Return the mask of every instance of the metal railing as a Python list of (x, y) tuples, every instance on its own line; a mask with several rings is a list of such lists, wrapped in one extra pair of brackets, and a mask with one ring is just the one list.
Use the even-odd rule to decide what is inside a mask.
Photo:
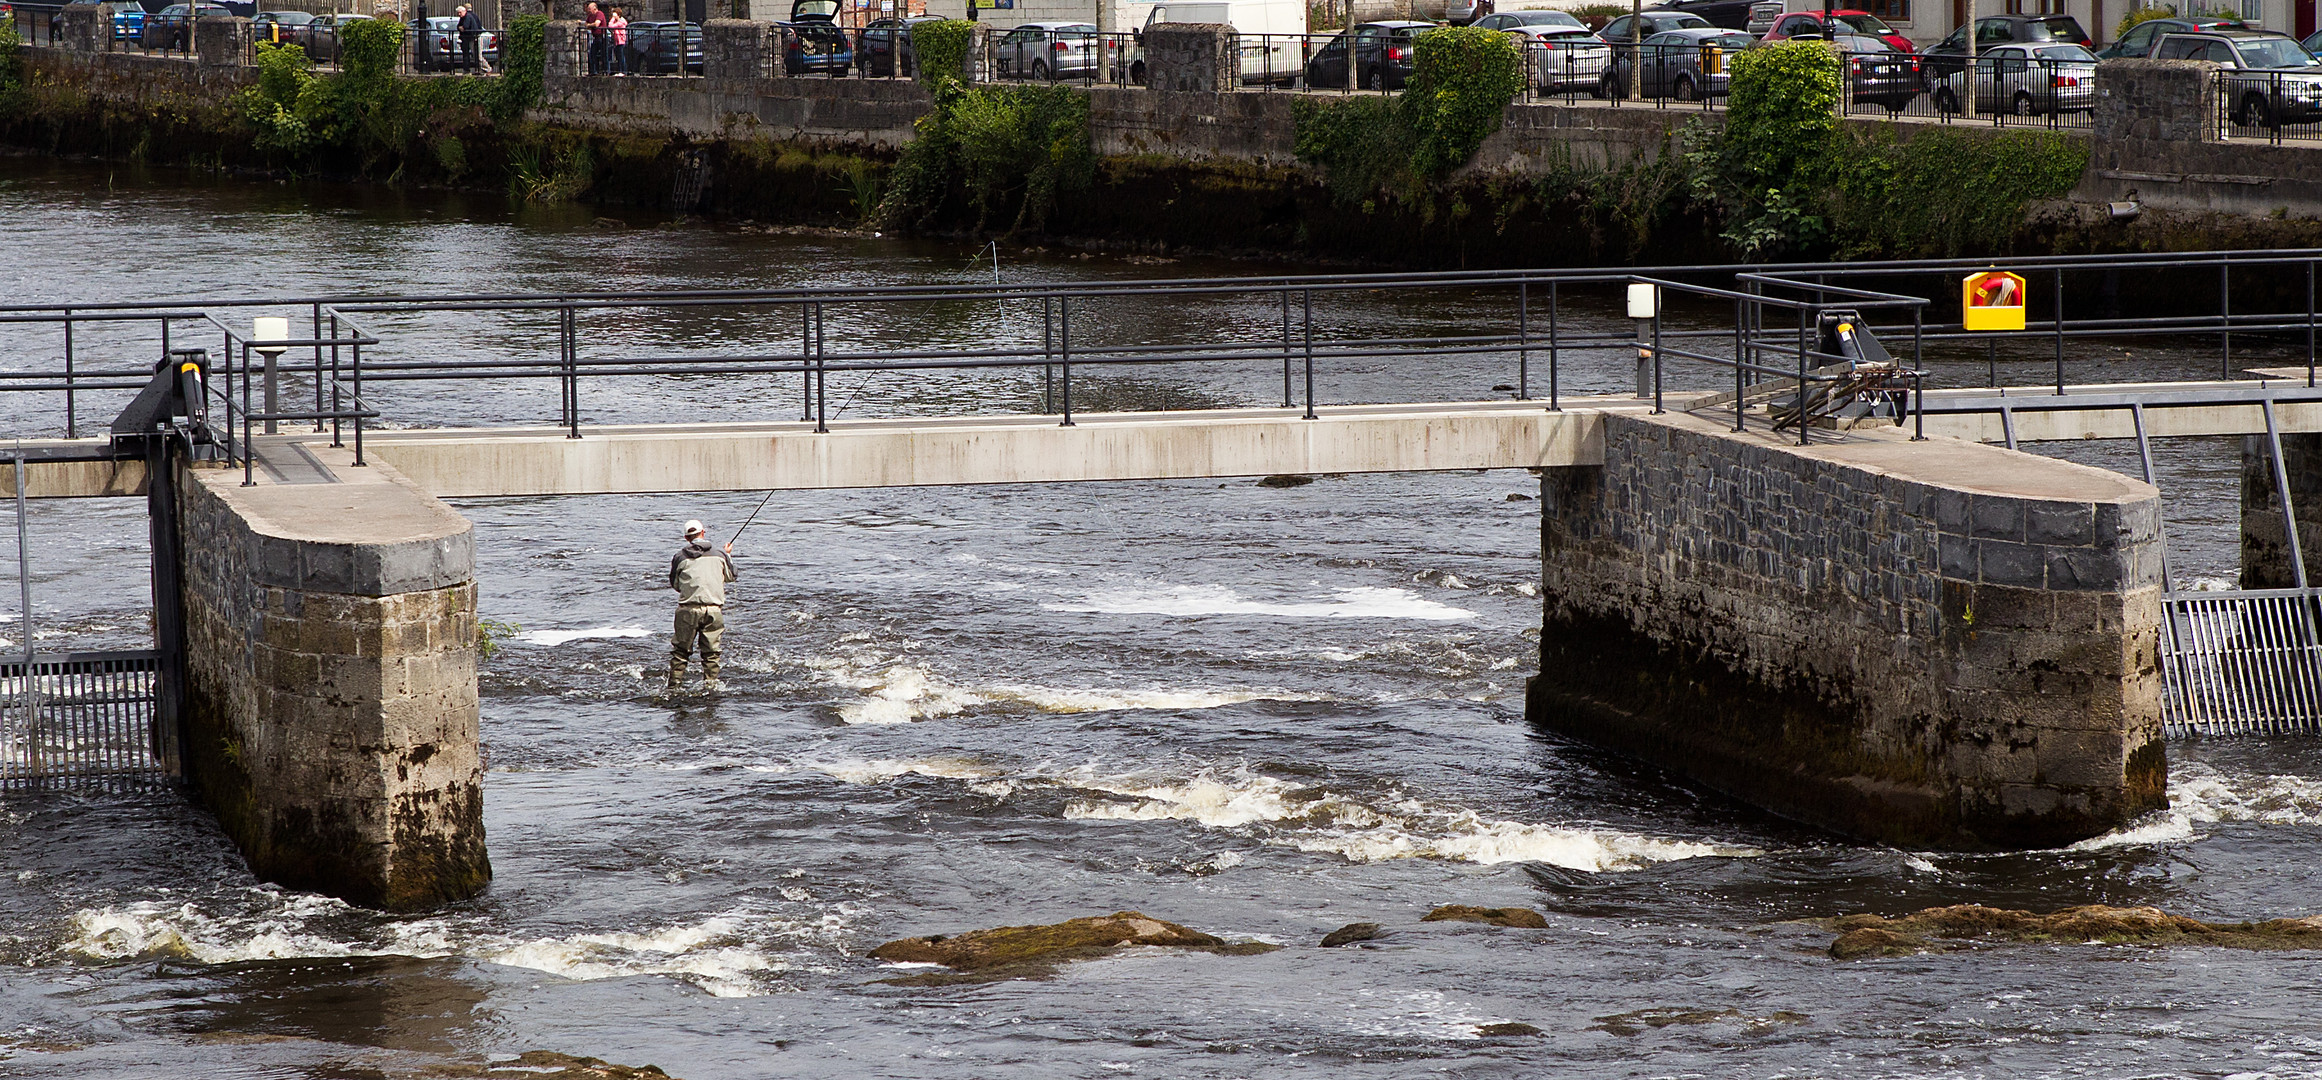
[(2172, 591), (2166, 599), (2161, 659), (2166, 683), (2164, 722), (2171, 734), (2240, 735), (2322, 731), (2322, 615), (2314, 589)]
[(79, 786), (151, 779), (179, 773), (176, 734), (157, 722), (157, 681), (160, 659), (158, 652), (141, 650), (39, 655), (0, 660), (0, 789), (62, 784)]
[[(703, 74), (703, 30), (699, 24), (678, 22), (635, 22), (619, 28), (583, 27), (570, 38), (569, 70), (585, 76), (699, 76)], [(772, 28), (779, 37), (779, 26)]]
[(2322, 140), (2322, 70), (2314, 74), (2220, 69), (2210, 73), (2218, 111), (2215, 128), (2221, 141), (2254, 140), (2276, 145), (2289, 141)]

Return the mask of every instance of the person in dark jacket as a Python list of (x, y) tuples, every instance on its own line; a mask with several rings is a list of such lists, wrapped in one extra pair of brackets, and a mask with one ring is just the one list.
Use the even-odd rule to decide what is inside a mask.
[(669, 691), (678, 689), (692, 653), (698, 645), (702, 659), (705, 691), (718, 691), (725, 583), (737, 580), (729, 541), (722, 551), (708, 543), (702, 523), (694, 519), (683, 526), (686, 545), (671, 560), (668, 585), (679, 594), (667, 681)]
[(482, 22), (471, 5), (460, 5), (458, 27), (465, 68), (489, 74), (490, 69), (482, 54), (481, 41), (483, 30)]

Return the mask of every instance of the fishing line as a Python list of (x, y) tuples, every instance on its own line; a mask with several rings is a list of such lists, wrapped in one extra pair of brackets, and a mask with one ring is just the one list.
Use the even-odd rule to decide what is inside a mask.
[(745, 522), (727, 542), (729, 547), (736, 542), (747, 528), (752, 524), (770, 501), (772, 496), (777, 489), (770, 488), (759, 505)]

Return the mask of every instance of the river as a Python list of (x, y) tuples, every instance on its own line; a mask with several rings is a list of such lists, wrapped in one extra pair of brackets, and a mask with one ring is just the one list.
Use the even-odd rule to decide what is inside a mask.
[[(2077, 903), (2150, 904), (2211, 920), (2322, 913), (2322, 746), (2305, 739), (2173, 742), (2170, 811), (2060, 851), (1970, 856), (1864, 847), (1803, 829), (1526, 725), (1520, 694), (1538, 659), (1538, 505), (1531, 476), (1499, 472), (1331, 477), (1284, 489), (1245, 480), (779, 493), (738, 549), (724, 696), (655, 699), (668, 601), (659, 580), (686, 517), (729, 531), (759, 504), (756, 494), (460, 501), (476, 528), (483, 615), (520, 627), (484, 666), (481, 689), (492, 888), (468, 904), (394, 917), (256, 883), (207, 816), (168, 790), (0, 795), (0, 1077), (401, 1077), (540, 1048), (660, 1067), (687, 1080), (739, 1077), (2322, 1076), (2322, 956), (2057, 943), (1838, 963), (1809, 917), (1971, 902), (2046, 910)], [(236, 295), (989, 280), (967, 245), (772, 233), (551, 208), (514, 211), (496, 199), (245, 182), (0, 160), (0, 285), (18, 302)], [(1253, 957), (1146, 951), (1075, 965), (1053, 979), (920, 988), (865, 953), (885, 939), (1132, 910), (1286, 949)], [(141, 503), (43, 503), (31, 512), (35, 634), (46, 648), (140, 645), (148, 607)], [(2181, 579), (2233, 577), (2238, 446), (2218, 439), (2162, 444), (2174, 568)], [(841, 386), (857, 416), (1028, 402), (1024, 375)], [(1001, 274), (1017, 281), (1279, 272), (1290, 268), (1001, 249)], [(727, 383), (661, 379), (591, 407), (633, 415), (777, 415), (796, 399)], [(1094, 379), (1090, 393), (1131, 404), (1263, 403), (1279, 371)], [(488, 419), (535, 406), (531, 397), (413, 389), (379, 394), (388, 416)], [(772, 328), (635, 322), (592, 331), (625, 342), (773, 340)], [(1390, 400), (1444, 386), (1385, 370), (1330, 374), (1337, 399)], [(1418, 921), (1441, 903), (1537, 908), (1546, 930)], [(2098, 361), (2134, 375), (2212, 371), (2207, 344)], [(1458, 322), (1459, 304), (1423, 311), (1390, 297), (1335, 318)], [(1575, 356), (1567, 389), (1617, 389), (1621, 357)], [(1358, 920), (1385, 924), (1377, 942), (1322, 950), (1321, 935)], [(9, 400), (0, 409), (19, 434), (48, 433), (48, 406)], [(503, 331), (481, 320), (433, 327), (484, 353)], [(1500, 375), (1481, 363), (1432, 374), (1486, 395)], [(929, 326), (849, 325), (849, 334), (936, 335)], [(2123, 447), (2084, 445), (2072, 455), (2123, 468)], [(0, 363), (33, 363), (39, 349), (7, 338)], [(1539, 1036), (1479, 1037), (1497, 1023), (1533, 1024)], [(1581, 305), (1572, 318), (1613, 328), (1616, 312)], [(2030, 355), (2008, 363), (2024, 383), (2045, 373)], [(1263, 325), (1270, 300), (1223, 313)]]

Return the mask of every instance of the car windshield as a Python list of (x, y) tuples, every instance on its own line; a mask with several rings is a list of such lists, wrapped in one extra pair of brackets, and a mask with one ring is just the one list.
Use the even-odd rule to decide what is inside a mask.
[(2065, 41), (2078, 42), (2082, 36), (2076, 23), (2067, 18), (2026, 21), (2021, 30), (2023, 39), (2030, 41)]
[(1688, 13), (1678, 15), (1653, 17), (1653, 24), (1668, 29), (1682, 29), (1702, 27), (1709, 27), (1713, 25), (1700, 16)]
[(2238, 48), (2245, 64), (2251, 67), (2267, 69), (2309, 67), (2322, 63), (2289, 38), (2268, 38), (2240, 41)]
[(1866, 14), (1835, 15), (1836, 21), (1860, 33), (1875, 36), (1881, 36), (1893, 33), (1892, 28), (1876, 17)]
[(1731, 33), (1700, 39), (1703, 46), (1712, 46), (1727, 50), (1738, 50), (1748, 48), (1754, 40), (1750, 35), (1741, 33)]
[(1548, 26), (1586, 29), (1577, 19), (1567, 13), (1556, 11), (1526, 11), (1511, 13), (1506, 17), (1515, 25), (1530, 26)]
[(1595, 35), (1582, 26), (1578, 28), (1549, 28), (1535, 32), (1537, 36), (1544, 40), (1565, 42), (1582, 40), (1595, 41)]
[(2042, 59), (2055, 61), (2096, 62), (2095, 55), (2079, 45), (2044, 45), (2030, 50), (2033, 56)]
[(1851, 53), (1881, 53), (1894, 51), (1891, 46), (1877, 38), (1851, 34), (1840, 34), (1833, 40), (1841, 51)]

